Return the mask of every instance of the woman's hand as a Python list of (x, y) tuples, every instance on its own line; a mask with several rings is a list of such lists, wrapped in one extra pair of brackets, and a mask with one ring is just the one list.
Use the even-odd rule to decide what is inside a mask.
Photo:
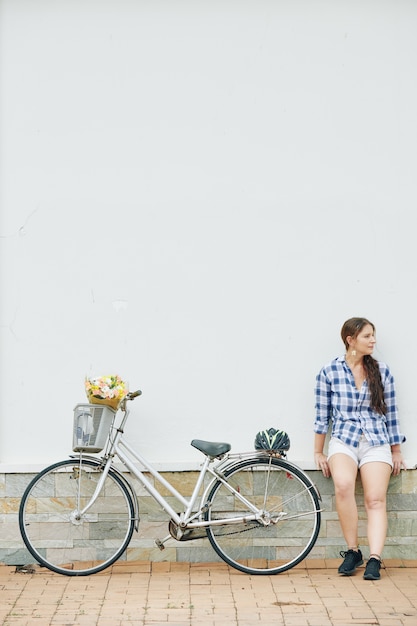
[(392, 474), (395, 476), (399, 475), (401, 471), (401, 469), (406, 469), (406, 466), (403, 459), (401, 451), (399, 450), (392, 449), (392, 457), (393, 465)]
[(317, 451), (314, 455), (315, 461), (317, 468), (321, 470), (323, 474), (326, 478), (329, 478), (331, 474), (329, 466), (326, 455), (322, 453), (317, 453)]

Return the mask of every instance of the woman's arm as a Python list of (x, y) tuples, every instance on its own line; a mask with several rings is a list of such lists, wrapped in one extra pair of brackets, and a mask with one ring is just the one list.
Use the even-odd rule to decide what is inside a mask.
[(330, 470), (326, 456), (323, 452), (326, 434), (315, 433), (314, 446), (314, 457), (317, 468), (321, 470), (323, 474), (326, 478), (330, 477)]

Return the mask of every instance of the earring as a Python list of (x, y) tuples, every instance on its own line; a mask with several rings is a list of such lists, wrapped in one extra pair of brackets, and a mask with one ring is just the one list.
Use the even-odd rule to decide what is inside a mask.
[(356, 355), (356, 350), (353, 349), (351, 353), (351, 354), (354, 358)]

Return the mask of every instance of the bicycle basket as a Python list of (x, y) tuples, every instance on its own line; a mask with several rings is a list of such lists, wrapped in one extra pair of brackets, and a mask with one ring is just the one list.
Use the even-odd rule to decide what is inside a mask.
[(277, 452), (283, 454), (290, 449), (290, 440), (288, 434), (284, 431), (271, 428), (269, 429), (260, 431), (256, 434), (254, 445), (256, 450), (264, 450), (272, 452)]
[(81, 404), (77, 404), (74, 410), (73, 449), (76, 452), (86, 451), (87, 452), (99, 452), (103, 449), (116, 414), (116, 411), (105, 405)]

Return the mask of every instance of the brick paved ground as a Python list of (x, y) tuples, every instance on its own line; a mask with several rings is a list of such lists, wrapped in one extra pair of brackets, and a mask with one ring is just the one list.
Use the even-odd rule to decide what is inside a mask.
[(324, 563), (294, 568), (287, 573), (276, 576), (248, 576), (230, 568), (226, 564), (150, 563), (117, 564), (99, 575), (84, 577), (65, 577), (37, 567), (31, 571), (17, 572), (15, 567), (0, 565), (0, 625), (5, 626), (220, 626), (346, 626), (350, 625), (417, 626), (417, 565), (404, 567), (403, 563), (387, 564), (380, 581), (374, 582), (363, 580), (361, 567), (353, 577), (339, 577), (336, 571), (336, 563)]

